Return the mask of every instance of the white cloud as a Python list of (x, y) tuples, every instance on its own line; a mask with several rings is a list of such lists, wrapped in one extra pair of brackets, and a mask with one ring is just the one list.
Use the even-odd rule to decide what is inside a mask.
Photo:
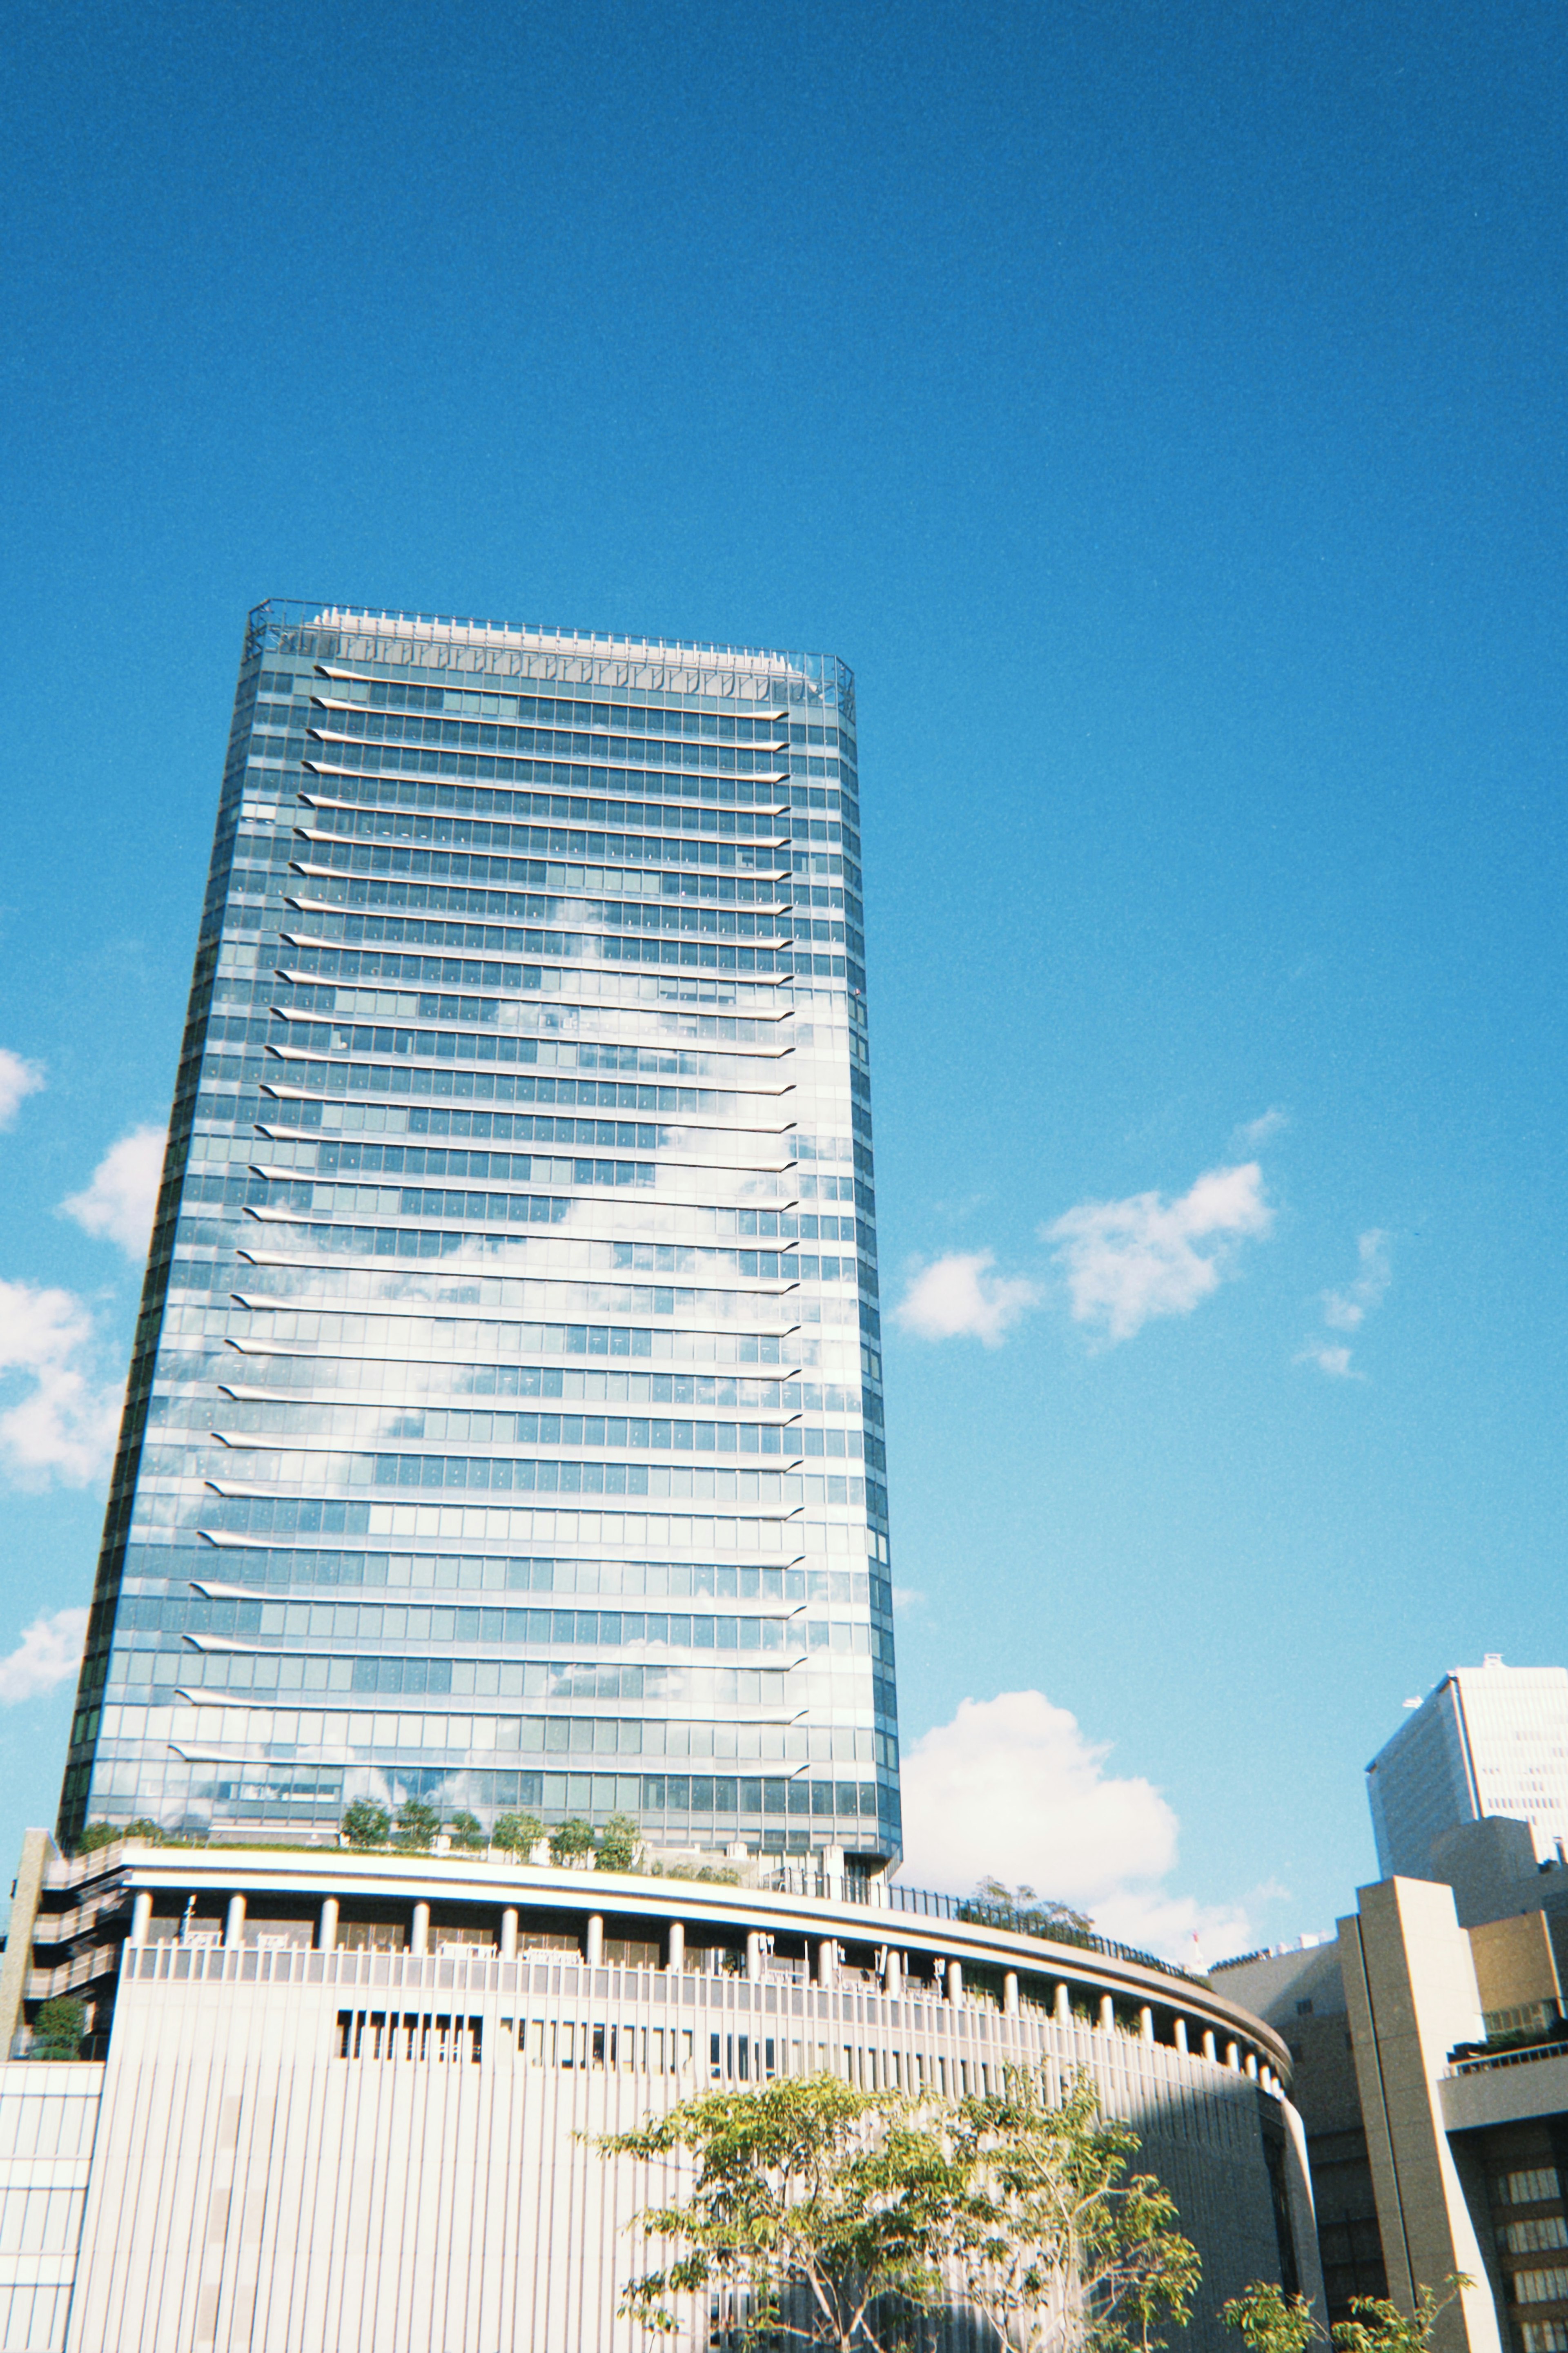
[(1384, 1230), (1373, 1229), (1358, 1236), (1359, 1274), (1343, 1291), (1332, 1291), (1323, 1293), (1323, 1314), (1325, 1323), (1335, 1330), (1353, 1331), (1359, 1328), (1367, 1314), (1380, 1305), (1392, 1282), (1392, 1271), (1387, 1254), (1388, 1236)]
[[(1371, 1228), (1358, 1236), (1358, 1275), (1342, 1289), (1321, 1293), (1322, 1321), (1332, 1331), (1354, 1333), (1381, 1303), (1392, 1282), (1386, 1230)], [(1312, 1364), (1331, 1378), (1363, 1379), (1366, 1377), (1353, 1366), (1350, 1345), (1315, 1338), (1308, 1342), (1292, 1361)]]
[(1352, 1366), (1351, 1348), (1347, 1345), (1312, 1340), (1298, 1354), (1293, 1362), (1315, 1364), (1326, 1376), (1338, 1378), (1365, 1378), (1363, 1375)]
[(1233, 1133), (1233, 1143), (1237, 1147), (1249, 1152), (1257, 1150), (1288, 1127), (1290, 1124), (1289, 1112), (1279, 1106), (1272, 1106), (1260, 1116), (1237, 1127)]
[(47, 1694), (75, 1674), (79, 1664), (89, 1613), (86, 1608), (70, 1608), (37, 1619), (25, 1630), (16, 1649), (0, 1659), (0, 1704), (12, 1704)]
[(918, 1588), (906, 1588), (895, 1585), (891, 1593), (892, 1607), (896, 1615), (916, 1610), (924, 1604), (924, 1592)]
[(1195, 1899), (1153, 1891), (1127, 1890), (1117, 1893), (1100, 1907), (1095, 1917), (1096, 1932), (1202, 1973), (1217, 1959), (1256, 1947), (1258, 1933), (1244, 1902), (1213, 1905), (1199, 1904)]
[(112, 1458), (122, 1398), (122, 1384), (105, 1384), (98, 1375), (99, 1338), (87, 1303), (68, 1291), (0, 1280), (0, 1396), (18, 1380), (30, 1385), (16, 1401), (0, 1409), (0, 1465), (18, 1485), (37, 1489), (56, 1479), (68, 1485), (88, 1485), (103, 1474)]
[(948, 1254), (915, 1273), (895, 1313), (895, 1321), (905, 1330), (930, 1340), (973, 1335), (989, 1347), (999, 1345), (1009, 1327), (1040, 1298), (1037, 1286), (1026, 1277), (1004, 1278), (993, 1274), (994, 1253), (987, 1251)]
[(59, 1208), (91, 1235), (113, 1240), (137, 1263), (145, 1258), (152, 1231), (166, 1140), (165, 1131), (148, 1124), (137, 1127), (116, 1143), (97, 1167), (87, 1188), (62, 1202)]
[(0, 1128), (9, 1126), (24, 1099), (46, 1086), (46, 1073), (42, 1065), (27, 1060), (8, 1048), (0, 1047)]
[(954, 1717), (906, 1747), (902, 1767), (908, 1875), (910, 1882), (967, 1894), (987, 1873), (1011, 1885), (1026, 1884), (1092, 1915), (1100, 1932), (1191, 1964), (1194, 1931), (1209, 1952), (1235, 1950), (1253, 1934), (1244, 1910), (1236, 1905), (1205, 1906), (1160, 1884), (1175, 1865), (1179, 1824), (1170, 1804), (1146, 1778), (1112, 1776), (1104, 1770), (1110, 1746), (1088, 1739), (1074, 1715), (1033, 1689), (962, 1702)]
[[(1150, 1317), (1188, 1314), (1220, 1284), (1233, 1243), (1243, 1237), (1262, 1238), (1271, 1230), (1274, 1212), (1264, 1198), (1260, 1166), (1254, 1162), (1207, 1172), (1181, 1198), (1169, 1202), (1154, 1191), (1117, 1201), (1082, 1203), (1044, 1229), (1066, 1271), (1074, 1319), (1096, 1326), (1111, 1343), (1131, 1337)], [(1194, 1246), (1207, 1241), (1206, 1252)]]

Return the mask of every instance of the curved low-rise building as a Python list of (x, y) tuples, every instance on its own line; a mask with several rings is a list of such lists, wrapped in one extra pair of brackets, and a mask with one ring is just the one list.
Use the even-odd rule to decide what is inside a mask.
[[(1318, 2287), (1310, 2194), (1281, 2039), (1197, 1978), (1100, 1941), (1056, 1942), (886, 1882), (761, 1886), (517, 1864), (480, 1855), (119, 1845), (67, 1862), (37, 1841), (20, 1875), (8, 1976), (19, 2051), (44, 2000), (68, 1991), (90, 2004), (89, 2061), (0, 2068), (0, 2248), (8, 2244), (5, 2205), (32, 2197), (48, 2243), (0, 2258), (0, 2345), (76, 2353), (498, 2353), (502, 2346), (584, 2353), (643, 2341), (616, 2310), (641, 2244), (626, 2227), (658, 2188), (643, 2168), (599, 2158), (592, 2142), (704, 2087), (828, 2071), (860, 2085), (958, 2094), (997, 2087), (1009, 2066), (1038, 2069), (1054, 2090), (1089, 2068), (1107, 2111), (1133, 2124), (1205, 2261), (1194, 2343), (1217, 2343), (1216, 2307), (1252, 2276)], [(693, 2313), (691, 2343), (708, 2342), (708, 2315)], [(965, 2342), (956, 2318), (932, 2342)]]

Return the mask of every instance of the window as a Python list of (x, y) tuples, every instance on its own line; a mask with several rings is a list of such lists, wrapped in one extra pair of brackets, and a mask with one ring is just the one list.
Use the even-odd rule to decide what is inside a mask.
[(1496, 2187), (1499, 2202), (1507, 2205), (1520, 2205), (1542, 2202), (1557, 2198), (1561, 2195), (1559, 2173), (1555, 2168), (1548, 2167), (1511, 2172), (1499, 2179)]
[(1505, 2224), (1499, 2234), (1506, 2252), (1515, 2255), (1568, 2247), (1568, 2224), (1562, 2216), (1548, 2216)]
[(482, 2053), (482, 2022), (479, 2018), (423, 2013), (343, 2010), (337, 2013), (338, 2057), (355, 2061), (480, 2062)]
[(1551, 2268), (1519, 2272), (1514, 2275), (1514, 2294), (1516, 2301), (1522, 2304), (1568, 2299), (1568, 2267), (1555, 2266)]

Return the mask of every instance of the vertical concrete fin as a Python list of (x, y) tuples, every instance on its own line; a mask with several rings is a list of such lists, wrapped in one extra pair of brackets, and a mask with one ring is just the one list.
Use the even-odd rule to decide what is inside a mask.
[(57, 1849), (47, 1830), (31, 1829), (25, 1831), (13, 1897), (5, 1952), (0, 1963), (0, 2062), (10, 2057), (22, 2019), (27, 1978), (30, 1968), (34, 1928), (47, 1864), (57, 1858)]

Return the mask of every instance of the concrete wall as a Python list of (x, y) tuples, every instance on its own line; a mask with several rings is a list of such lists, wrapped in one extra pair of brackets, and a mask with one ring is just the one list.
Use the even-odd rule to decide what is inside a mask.
[[(163, 1947), (129, 1947), (109, 2061), (100, 2069), (18, 2063), (0, 2071), (0, 2088), (18, 2116), (60, 2101), (66, 2077), (104, 2091), (89, 2179), (78, 2157), (68, 2188), (83, 2200), (79, 2283), (63, 2353), (612, 2353), (643, 2343), (615, 2311), (619, 2284), (637, 2260), (626, 2225), (657, 2188), (636, 2167), (600, 2159), (590, 2140), (717, 2081), (752, 2081), (771, 2063), (781, 2072), (829, 2067), (858, 2081), (982, 2087), (1009, 2063), (1044, 2064), (1058, 2090), (1080, 2065), (1094, 2072), (1105, 2106), (1143, 2134), (1141, 2164), (1166, 2180), (1205, 2258), (1204, 2317), (1189, 2340), (1210, 2353), (1229, 2340), (1211, 2318), (1225, 2296), (1280, 2269), (1262, 2137), (1282, 2137), (1309, 2293), (1316, 2286), (1307, 2192), (1289, 2109), (1241, 2072), (1124, 2032), (927, 1998), (549, 1962)], [(0, 2353), (61, 2353), (58, 2305), (23, 2311), (19, 2295), (48, 2281), (0, 2283)], [(58, 2287), (70, 2261), (63, 2246), (49, 2278)], [(393, 2056), (384, 2023), (398, 2019)]]
[(1452, 2044), (1483, 2035), (1481, 2008), (1468, 1936), (1458, 1926), (1450, 1889), (1432, 1883), (1394, 1878), (1358, 1891), (1358, 1914), (1339, 1923), (1342, 1966), (1391, 2297), (1408, 2311), (1420, 2286), (1438, 2287), (1451, 2274), (1464, 2273), (1475, 2283), (1437, 2326), (1437, 2353), (1500, 2353), (1496, 2311), (1486, 2284), (1487, 2268), (1447, 2137), (1439, 2085)]
[(101, 2065), (64, 2063), (0, 2065), (0, 2353), (62, 2353), (105, 2072)]

